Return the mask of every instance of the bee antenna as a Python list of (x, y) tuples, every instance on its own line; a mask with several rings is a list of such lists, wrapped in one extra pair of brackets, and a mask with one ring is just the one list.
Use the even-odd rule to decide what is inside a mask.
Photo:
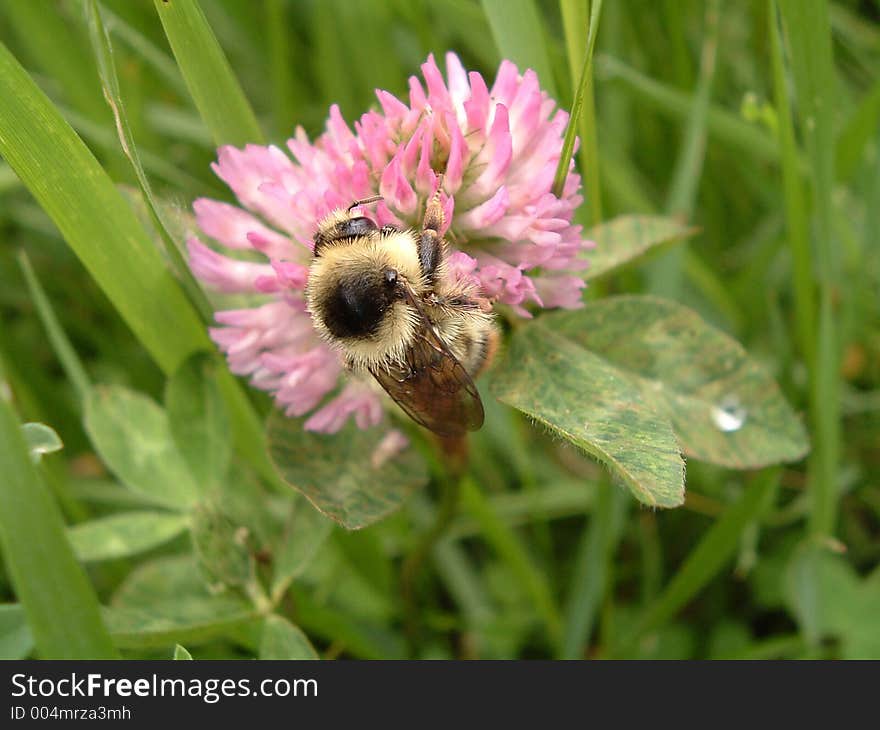
[(375, 195), (367, 198), (362, 199), (355, 201), (348, 207), (347, 211), (351, 212), (350, 211), (355, 208), (364, 205), (384, 200), (382, 195)]

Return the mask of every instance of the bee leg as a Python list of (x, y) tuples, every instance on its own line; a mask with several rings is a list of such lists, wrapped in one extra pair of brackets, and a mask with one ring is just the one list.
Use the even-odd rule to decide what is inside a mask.
[(418, 238), (418, 253), (423, 275), (428, 279), (429, 283), (433, 283), (436, 271), (443, 257), (444, 249), (444, 244), (440, 233), (445, 221), (444, 213), (440, 201), (440, 194), (441, 188), (438, 183), (437, 191), (427, 204), (421, 233)]
[(426, 230), (421, 232), (418, 238), (418, 252), (422, 273), (427, 279), (429, 284), (433, 284), (437, 269), (442, 257), (442, 240), (435, 230)]
[(347, 212), (351, 212), (354, 208), (381, 201), (383, 200), (383, 195), (374, 195), (366, 198), (360, 199), (355, 201), (347, 208)]

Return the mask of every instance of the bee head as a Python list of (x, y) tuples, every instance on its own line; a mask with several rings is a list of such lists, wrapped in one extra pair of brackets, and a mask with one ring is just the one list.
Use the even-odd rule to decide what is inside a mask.
[(327, 245), (370, 235), (378, 230), (376, 224), (368, 218), (361, 216), (350, 217), (348, 213), (337, 211), (328, 216), (319, 224), (318, 231), (314, 238), (314, 255), (317, 257), (321, 255), (322, 251)]
[(311, 305), (313, 312), (321, 321), (329, 334), (340, 340), (366, 340), (378, 336), (387, 315), (395, 302), (402, 298), (402, 289), (395, 268), (385, 267), (365, 270), (350, 269), (341, 271), (334, 281), (313, 298)]
[(379, 230), (373, 221), (338, 209), (320, 222), (315, 240), (315, 254), (311, 262), (306, 292), (306, 304), (318, 332), (324, 340), (360, 362), (380, 358), (389, 352), (399, 350), (413, 330), (412, 315), (405, 303), (406, 292), (413, 287), (422, 287), (422, 275), (416, 240), (412, 231), (402, 231), (389, 227)]

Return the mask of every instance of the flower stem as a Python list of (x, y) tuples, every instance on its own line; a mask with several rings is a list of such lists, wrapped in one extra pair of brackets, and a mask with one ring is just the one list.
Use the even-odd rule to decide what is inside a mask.
[(446, 471), (440, 481), (440, 496), (434, 523), (419, 539), (412, 550), (405, 558), (401, 570), (401, 590), (404, 607), (404, 615), (405, 627), (411, 655), (415, 656), (419, 629), (419, 619), (416, 601), (416, 582), (426, 560), (434, 547), (446, 532), (457, 512), (459, 503), (461, 479), (466, 470), (468, 455), (468, 444), (466, 435), (458, 437), (442, 437), (438, 438), (441, 455), (441, 463)]

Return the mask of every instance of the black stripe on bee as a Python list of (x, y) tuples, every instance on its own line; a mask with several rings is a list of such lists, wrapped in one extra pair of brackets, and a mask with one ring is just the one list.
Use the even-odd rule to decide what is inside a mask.
[(314, 241), (314, 255), (319, 257), (323, 247), (329, 244), (345, 240), (368, 235), (378, 230), (377, 226), (373, 221), (368, 218), (359, 216), (344, 220), (335, 225), (329, 232), (316, 234)]

